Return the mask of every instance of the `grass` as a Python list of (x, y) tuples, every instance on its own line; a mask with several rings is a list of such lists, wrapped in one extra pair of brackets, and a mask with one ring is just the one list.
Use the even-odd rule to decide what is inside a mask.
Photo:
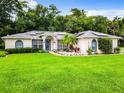
[(10, 55), (4, 58), (0, 58), (0, 93), (124, 93), (124, 55), (108, 55), (84, 57), (64, 57), (56, 56), (49, 54), (39, 54), (35, 53), (37, 54), (18, 54)]

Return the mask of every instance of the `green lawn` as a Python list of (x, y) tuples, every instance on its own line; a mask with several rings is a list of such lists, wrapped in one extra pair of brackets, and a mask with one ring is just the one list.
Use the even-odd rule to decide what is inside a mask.
[(45, 53), (47, 54), (21, 54), (9, 55), (8, 57), (4, 58), (0, 58), (0, 93), (124, 93), (124, 55), (111, 55), (93, 56), (87, 57), (89, 56), (83, 57), (60, 57), (49, 54)]

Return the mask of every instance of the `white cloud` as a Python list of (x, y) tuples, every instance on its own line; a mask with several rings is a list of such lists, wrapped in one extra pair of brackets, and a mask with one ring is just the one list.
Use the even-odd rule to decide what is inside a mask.
[(124, 17), (124, 10), (87, 10), (87, 15), (90, 16), (96, 16), (100, 15), (110, 18), (108, 19), (112, 19), (117, 16), (120, 17)]
[(21, 1), (26, 1), (29, 8), (30, 7), (32, 9), (34, 9), (38, 3), (37, 2), (36, 0), (18, 0)]

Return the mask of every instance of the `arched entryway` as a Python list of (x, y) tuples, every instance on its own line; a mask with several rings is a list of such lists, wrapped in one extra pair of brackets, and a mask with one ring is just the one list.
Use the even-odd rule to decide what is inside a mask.
[(52, 45), (53, 37), (51, 36), (47, 36), (45, 40), (45, 48), (47, 51), (51, 51), (52, 49)]
[(93, 52), (97, 52), (97, 42), (94, 38), (92, 41), (92, 48)]

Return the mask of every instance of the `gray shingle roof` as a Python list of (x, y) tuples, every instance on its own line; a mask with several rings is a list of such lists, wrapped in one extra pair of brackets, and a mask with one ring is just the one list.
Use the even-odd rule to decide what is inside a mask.
[(115, 39), (113, 38), (117, 39), (121, 39), (123, 38), (118, 36), (106, 34), (102, 33), (89, 30), (87, 31), (81, 32), (75, 35), (79, 38), (112, 38)]
[(25, 39), (32, 39), (36, 38), (34, 39), (38, 38), (37, 39), (41, 36), (41, 37), (45, 35), (48, 36), (46, 35), (50, 36), (48, 35), (53, 36), (54, 36), (58, 39), (64, 38), (62, 37), (66, 34), (68, 33), (64, 32), (55, 32), (41, 31), (29, 31), (31, 32), (18, 33), (19, 34), (8, 35), (1, 38), (4, 39), (8, 39), (6, 38), (11, 39), (16, 39), (20, 38)]
[[(56, 32), (42, 31), (34, 31), (36, 30), (28, 32), (15, 34), (12, 35), (8, 35), (1, 38), (4, 39), (38, 39), (42, 37), (43, 36), (54, 36), (58, 39), (62, 39), (63, 38), (65, 34), (69, 34), (65, 32)], [(123, 37), (113, 36), (115, 35), (110, 35), (106, 34), (93, 31), (88, 30), (88, 31), (81, 32), (77, 34), (74, 34), (79, 38), (111, 38), (120, 39)]]

